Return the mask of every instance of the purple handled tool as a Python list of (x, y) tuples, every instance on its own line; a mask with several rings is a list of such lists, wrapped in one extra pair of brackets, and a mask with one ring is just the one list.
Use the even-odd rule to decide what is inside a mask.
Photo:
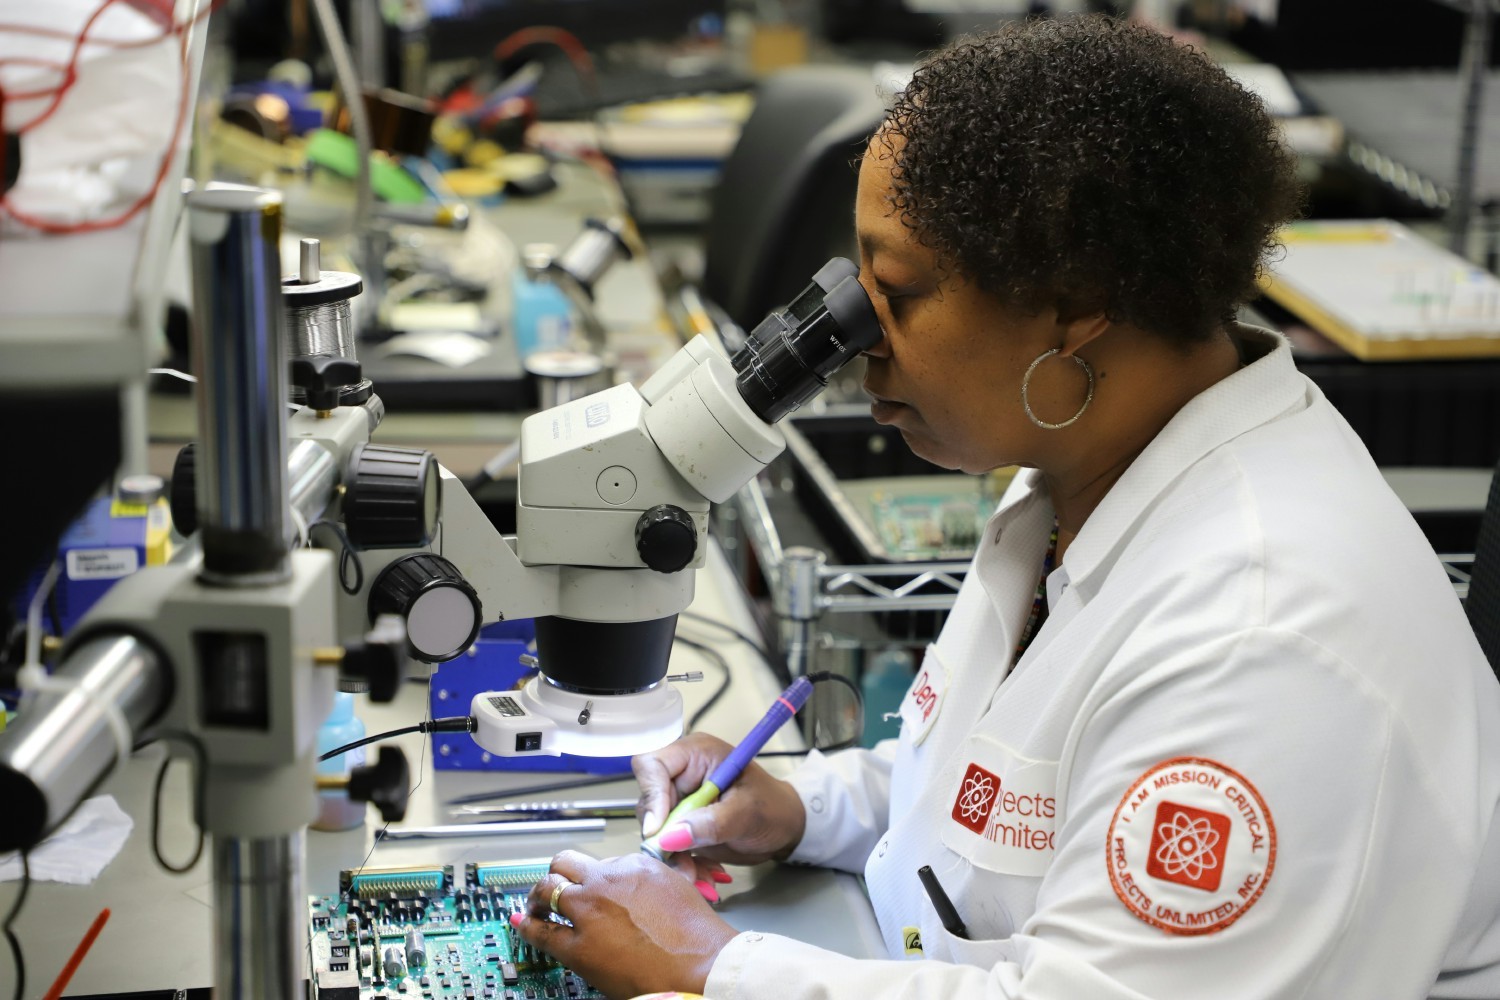
[(805, 704), (813, 689), (813, 684), (805, 676), (795, 680), (770, 707), (763, 718), (715, 769), (698, 789), (683, 798), (670, 812), (658, 833), (642, 842), (641, 851), (662, 859), (672, 852), (664, 850), (658, 840), (661, 832), (666, 830), (680, 817), (693, 810), (712, 804), (739, 776), (775, 733)]

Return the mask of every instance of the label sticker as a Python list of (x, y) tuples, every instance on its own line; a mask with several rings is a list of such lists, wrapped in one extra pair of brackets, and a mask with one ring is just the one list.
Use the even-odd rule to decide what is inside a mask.
[(491, 706), (502, 716), (510, 718), (523, 717), (527, 714), (515, 699), (507, 696), (491, 696), (488, 700)]
[(72, 580), (90, 580), (117, 579), (134, 573), (139, 567), (139, 556), (136, 549), (127, 547), (103, 549), (75, 549), (67, 552), (66, 565), (67, 577)]
[(919, 746), (927, 738), (941, 710), (948, 685), (949, 673), (933, 646), (929, 645), (920, 670), (900, 704), (899, 713), (904, 733), (910, 733), (913, 746)]
[(1176, 758), (1152, 767), (1125, 793), (1110, 823), (1106, 853), (1109, 878), (1120, 901), (1138, 918), (1173, 935), (1201, 935), (1225, 930), (1262, 896), (1274, 869), (1277, 845), (1275, 827), (1268, 806), (1250, 780), (1227, 766), (1205, 758)]
[(1057, 762), (1036, 761), (984, 736), (973, 736), (960, 749), (965, 766), (952, 794), (950, 810), (942, 825), (944, 844), (977, 866), (999, 873), (1029, 876), (1043, 876), (1052, 863), (1055, 852)]
[(902, 937), (904, 952), (907, 956), (921, 957), (924, 953), (921, 936), (920, 928), (912, 926), (905, 926), (902, 932)]

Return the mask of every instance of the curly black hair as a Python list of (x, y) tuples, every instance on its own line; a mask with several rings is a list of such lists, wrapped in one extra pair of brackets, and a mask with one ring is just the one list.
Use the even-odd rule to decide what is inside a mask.
[(923, 64), (895, 103), (881, 136), (893, 160), (894, 210), (943, 263), (1011, 305), (1033, 312), (1052, 306), (1068, 318), (1100, 312), (1184, 345), (1206, 338), (1252, 295), (1258, 270), (1274, 250), (1278, 227), (1299, 213), (1302, 197), (1293, 160), (1263, 104), (1205, 56), (1141, 25), (1103, 16), (1082, 16), (1053, 21), (1013, 22), (992, 33), (958, 40)]

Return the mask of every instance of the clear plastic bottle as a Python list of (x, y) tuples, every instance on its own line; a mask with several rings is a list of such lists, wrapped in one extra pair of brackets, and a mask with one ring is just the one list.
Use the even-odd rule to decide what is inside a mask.
[(523, 251), (524, 268), (514, 272), (512, 282), (513, 326), (517, 355), (523, 361), (533, 353), (566, 349), (572, 341), (572, 305), (566, 293), (555, 283), (548, 269), (557, 249), (547, 244), (528, 244)]
[(897, 713), (915, 674), (915, 662), (909, 650), (899, 646), (888, 646), (866, 659), (861, 681), (865, 712), (865, 722), (862, 745), (870, 748), (881, 740), (899, 735), (900, 721), (896, 718), (886, 719), (885, 715)]
[[(340, 692), (335, 695), (334, 707), (328, 718), (320, 728), (317, 735), (317, 752), (319, 756), (331, 750), (363, 738), (367, 734), (364, 725), (354, 714), (354, 695)], [(363, 826), (366, 816), (366, 803), (351, 801), (343, 791), (319, 792), (319, 814), (311, 825), (313, 829), (328, 831), (348, 830)], [(319, 774), (342, 775), (354, 767), (364, 765), (366, 752), (362, 747), (329, 760), (320, 762), (317, 768)]]

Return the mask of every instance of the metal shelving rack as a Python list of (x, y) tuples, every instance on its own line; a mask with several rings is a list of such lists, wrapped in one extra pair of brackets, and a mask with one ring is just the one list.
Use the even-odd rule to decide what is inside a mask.
[[(838, 670), (858, 681), (859, 659), (865, 651), (890, 646), (919, 646), (936, 637), (969, 569), (969, 560), (851, 564), (830, 562), (825, 549), (785, 543), (773, 516), (767, 489), (774, 489), (774, 471), (765, 480), (752, 480), (732, 499), (725, 512), (735, 534), (752, 553), (768, 591), (777, 621), (780, 647), (792, 677), (823, 669)], [(807, 463), (813, 447), (789, 421), (781, 426), (789, 442), (784, 462), (798, 462), (808, 475), (826, 474)], [(903, 612), (904, 631), (864, 623), (865, 636), (856, 635), (854, 615), (874, 616), (887, 624)], [(852, 663), (844, 653), (857, 652)], [(815, 711), (809, 717), (816, 719), (823, 713)]]

